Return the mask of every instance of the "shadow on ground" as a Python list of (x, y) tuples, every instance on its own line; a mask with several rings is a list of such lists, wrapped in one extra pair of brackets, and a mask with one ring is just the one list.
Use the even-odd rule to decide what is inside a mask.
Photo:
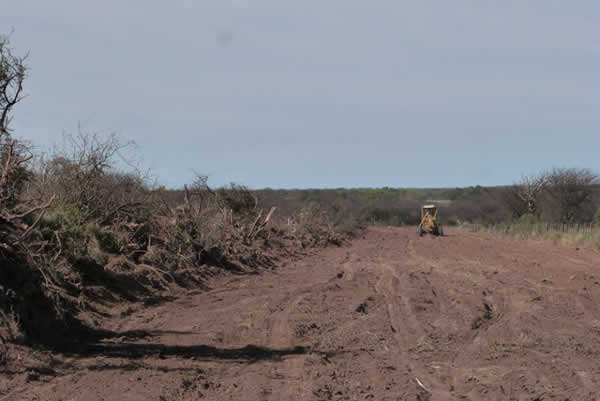
[(77, 344), (71, 343), (68, 348), (63, 346), (56, 350), (66, 356), (73, 357), (92, 357), (99, 356), (112, 358), (137, 359), (148, 357), (154, 357), (162, 359), (169, 358), (179, 358), (199, 360), (219, 360), (242, 361), (280, 360), (284, 357), (289, 356), (306, 354), (311, 352), (310, 348), (301, 346), (290, 348), (276, 349), (250, 344), (240, 348), (220, 348), (209, 345), (169, 345), (157, 343), (139, 343), (135, 341), (159, 337), (166, 334), (188, 335), (195, 334), (191, 332), (148, 330), (137, 330), (122, 332), (115, 332), (103, 330), (90, 330), (85, 337), (81, 338)]
[(118, 370), (122, 371), (151, 370), (166, 373), (166, 372), (183, 371), (198, 372), (202, 370), (197, 366), (181, 366), (177, 361), (193, 360), (199, 362), (227, 362), (239, 364), (249, 364), (262, 361), (282, 361), (285, 357), (303, 355), (315, 352), (311, 348), (299, 346), (291, 348), (275, 349), (251, 344), (237, 348), (221, 348), (204, 344), (180, 346), (157, 343), (140, 343), (136, 341), (150, 341), (167, 334), (186, 335), (196, 334), (191, 332), (169, 331), (154, 331), (136, 330), (124, 332), (117, 332), (94, 330), (88, 329), (87, 334), (70, 343), (69, 348), (63, 344), (49, 348), (43, 348), (57, 353), (63, 357), (40, 360), (36, 363), (22, 366), (16, 370), (1, 369), (3, 374), (12, 374), (27, 373), (35, 380), (41, 376), (59, 376), (83, 369), (93, 371)]
[(84, 356), (88, 357), (97, 356), (116, 358), (137, 359), (148, 357), (168, 358), (172, 357), (199, 360), (217, 360), (244, 361), (280, 360), (287, 356), (308, 354), (311, 350), (306, 347), (299, 347), (280, 349), (275, 349), (253, 345), (247, 345), (241, 348), (222, 348), (206, 345), (198, 345), (184, 346), (156, 344), (118, 343), (119, 344), (107, 343), (105, 344), (94, 344), (88, 345), (76, 353), (71, 352), (64, 353), (69, 356)]

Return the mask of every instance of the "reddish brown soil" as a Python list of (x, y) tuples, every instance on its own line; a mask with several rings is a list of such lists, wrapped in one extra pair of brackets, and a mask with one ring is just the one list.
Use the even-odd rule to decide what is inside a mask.
[(329, 248), (273, 271), (257, 275), (222, 278), (209, 284), (214, 289), (189, 295), (121, 317), (108, 318), (107, 328), (123, 334), (68, 354), (45, 356), (48, 366), (31, 368), (28, 373), (5, 374), (0, 384), (0, 400), (296, 400), (564, 400), (579, 401), (600, 399), (600, 253), (592, 250), (556, 247), (549, 243), (508, 240), (490, 234), (451, 232), (445, 238), (417, 237), (413, 229), (373, 228), (362, 238), (340, 248)]

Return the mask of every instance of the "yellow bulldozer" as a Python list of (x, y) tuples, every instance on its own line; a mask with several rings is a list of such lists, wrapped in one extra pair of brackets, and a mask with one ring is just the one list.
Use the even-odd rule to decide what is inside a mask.
[(423, 236), (425, 234), (431, 234), (437, 236), (442, 236), (444, 235), (442, 226), (438, 220), (438, 208), (434, 205), (424, 205), (421, 209), (421, 221), (418, 227), (418, 231), (417, 232), (419, 236)]

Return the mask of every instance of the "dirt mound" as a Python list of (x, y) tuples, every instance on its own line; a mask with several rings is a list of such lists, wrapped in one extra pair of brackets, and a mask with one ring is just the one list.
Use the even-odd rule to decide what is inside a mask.
[(15, 347), (9, 356), (13, 361), (21, 357), (21, 368), (4, 372), (0, 384), (1, 400), (238, 400), (594, 400), (600, 392), (600, 254), (596, 251), (554, 247), (548, 243), (509, 240), (488, 234), (452, 232), (445, 238), (417, 237), (412, 229), (373, 229), (347, 247), (324, 249), (270, 273), (216, 279), (210, 283), (212, 290), (194, 293), (110, 318), (97, 338), (61, 354), (33, 354)]

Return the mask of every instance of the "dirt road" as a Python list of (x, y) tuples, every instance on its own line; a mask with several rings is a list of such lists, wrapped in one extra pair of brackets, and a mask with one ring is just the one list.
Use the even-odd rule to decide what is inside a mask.
[(564, 400), (579, 401), (600, 399), (600, 253), (596, 251), (554, 246), (550, 243), (508, 240), (489, 234), (450, 232), (446, 238), (417, 237), (413, 229), (374, 228), (347, 246), (327, 249), (271, 272), (226, 278), (210, 283), (212, 290), (197, 293), (109, 320), (106, 327), (123, 334), (89, 346), (85, 351), (54, 357), (48, 372), (41, 369), (22, 379), (9, 381), (12, 388), (2, 388), (3, 400), (284, 400)]

